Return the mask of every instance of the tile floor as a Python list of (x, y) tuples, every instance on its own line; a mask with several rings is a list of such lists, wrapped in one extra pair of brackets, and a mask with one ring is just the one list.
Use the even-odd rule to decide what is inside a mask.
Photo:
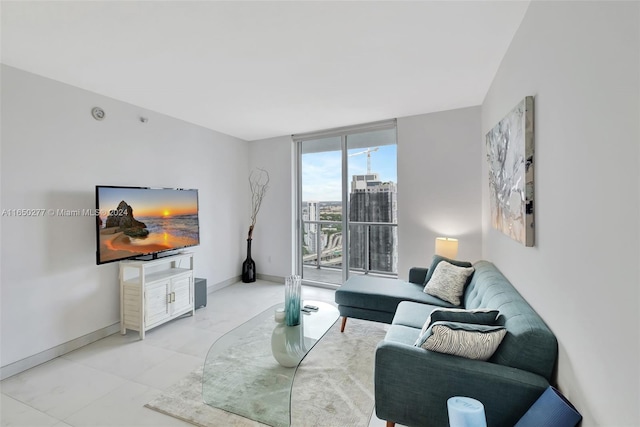
[[(181, 318), (147, 332), (145, 340), (140, 342), (137, 332), (131, 330), (125, 335), (115, 334), (0, 382), (0, 423), (2, 427), (18, 426), (27, 427), (49, 426), (54, 427), (116, 426), (120, 427), (151, 426), (190, 426), (192, 425), (146, 408), (142, 406), (202, 364), (212, 343), (224, 334), (269, 307), (284, 299), (283, 285), (265, 281), (249, 284), (238, 283), (208, 295), (208, 306), (197, 310), (195, 315)], [(334, 300), (334, 290), (303, 286), (303, 298), (329, 302)], [(385, 426), (384, 422), (377, 419), (374, 413), (369, 427)]]

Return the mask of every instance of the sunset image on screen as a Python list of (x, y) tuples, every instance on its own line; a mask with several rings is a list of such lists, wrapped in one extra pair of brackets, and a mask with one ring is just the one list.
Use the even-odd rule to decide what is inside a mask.
[(98, 203), (100, 208), (99, 261), (103, 262), (191, 246), (199, 244), (198, 205), (198, 195), (196, 190), (157, 189), (143, 188), (102, 187), (98, 188)]

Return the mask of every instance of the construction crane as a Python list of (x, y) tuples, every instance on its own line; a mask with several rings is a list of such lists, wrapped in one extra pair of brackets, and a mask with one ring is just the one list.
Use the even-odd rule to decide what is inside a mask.
[(367, 174), (371, 174), (371, 153), (379, 150), (379, 146), (374, 148), (367, 148), (366, 150), (359, 152), (350, 154), (347, 156), (351, 157), (363, 154), (367, 154)]

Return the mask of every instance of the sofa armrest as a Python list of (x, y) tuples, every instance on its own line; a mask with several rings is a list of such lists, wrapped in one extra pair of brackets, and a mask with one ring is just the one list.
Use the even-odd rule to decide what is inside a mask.
[(428, 270), (428, 268), (416, 267), (412, 267), (409, 272), (409, 280), (407, 280), (411, 283), (423, 285), (425, 281)]
[(375, 386), (375, 402), (376, 414), (380, 419), (405, 425), (442, 426), (448, 424), (447, 399), (453, 396), (465, 396), (477, 399), (484, 404), (488, 426), (513, 426), (549, 385), (543, 377), (529, 372), (493, 363), (479, 361), (428, 351), (418, 347), (391, 341), (381, 341), (376, 350), (374, 380)]

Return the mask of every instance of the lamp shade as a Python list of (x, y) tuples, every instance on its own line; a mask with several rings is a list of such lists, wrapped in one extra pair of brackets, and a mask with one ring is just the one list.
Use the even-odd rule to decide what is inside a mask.
[(435, 254), (446, 258), (455, 259), (457, 255), (458, 249), (458, 240), (453, 238), (441, 237), (437, 237), (435, 241)]

